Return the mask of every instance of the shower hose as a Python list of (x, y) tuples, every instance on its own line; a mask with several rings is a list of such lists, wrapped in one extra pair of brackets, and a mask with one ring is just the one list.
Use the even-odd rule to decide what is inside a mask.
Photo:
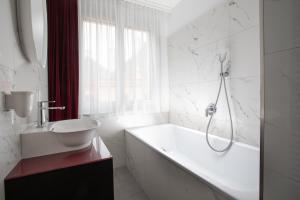
[(224, 74), (223, 67), (224, 62), (226, 59), (226, 54), (223, 59), (221, 59), (221, 55), (219, 59), (221, 67), (221, 72), (220, 74), (221, 78), (218, 93), (215, 103), (215, 106), (217, 106), (219, 99), (223, 83), (224, 83), (224, 88), (228, 110), (230, 121), (231, 130), (230, 141), (227, 146), (222, 149), (218, 149), (214, 147), (213, 147), (208, 138), (210, 125), (215, 113), (212, 114), (209, 119), (206, 130), (206, 141), (208, 145), (213, 151), (218, 152), (225, 152), (229, 150), (232, 145), (233, 141), (233, 126), (231, 110), (230, 106), (229, 101), (226, 83), (225, 77), (228, 76), (228, 72), (225, 72)]

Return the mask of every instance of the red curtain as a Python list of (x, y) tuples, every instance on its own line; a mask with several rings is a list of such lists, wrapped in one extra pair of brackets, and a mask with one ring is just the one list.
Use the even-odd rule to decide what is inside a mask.
[(78, 29), (78, 9), (77, 0), (47, 0), (48, 33), (48, 92), (49, 100), (56, 100), (55, 106), (65, 106), (66, 110), (49, 110), (49, 120), (53, 121), (78, 118), (78, 101), (79, 79), (79, 72)]

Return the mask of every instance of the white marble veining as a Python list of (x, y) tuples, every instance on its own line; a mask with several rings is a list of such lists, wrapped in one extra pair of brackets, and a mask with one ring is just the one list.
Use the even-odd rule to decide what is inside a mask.
[(205, 45), (209, 44), (214, 43), (219, 40), (235, 35), (241, 32), (246, 31), (251, 28), (259, 25), (259, 7), (258, 0), (248, 1), (250, 0), (227, 0), (222, 3), (209, 10), (209, 11), (190, 23), (186, 25), (180, 30), (172, 35), (176, 37), (176, 41), (173, 40), (172, 43), (180, 47), (189, 47), (193, 49), (196, 49)]
[(264, 135), (264, 188), (264, 199), (269, 200), (294, 199), (300, 199), (300, 156), (300, 87), (300, 20), (300, 1), (294, 0), (264, 0), (264, 29), (265, 51), (264, 53), (265, 73), (264, 77), (265, 81), (265, 112)]
[(300, 14), (299, 10), (300, 4), (299, 0), (264, 0), (264, 26), (267, 31), (266, 35), (268, 36), (264, 37), (265, 43), (265, 53), (268, 54), (278, 51), (286, 50), (297, 47), (300, 48), (300, 26), (299, 22)]
[(0, 47), (0, 199), (4, 200), (3, 179), (21, 157), (20, 152), (20, 133), (28, 122), (35, 119), (35, 108), (33, 111), (31, 116), (26, 119), (22, 119), (15, 115), (13, 111), (4, 111), (4, 105), (3, 92), (8, 92), (12, 90), (26, 90), (35, 92), (39, 90), (41, 91), (41, 98), (47, 97), (47, 69), (41, 69), (28, 63), (23, 57), (18, 41), (16, 26), (15, 5), (15, 1), (5, 0), (0, 0), (0, 24), (1, 28)]
[[(199, 17), (169, 37), (168, 51), (169, 57), (170, 103), (170, 122), (198, 130), (205, 131), (208, 119), (205, 116), (205, 109), (209, 103), (214, 102), (218, 91), (220, 76), (220, 63), (218, 57), (227, 53), (228, 57), (225, 64), (225, 69), (229, 70), (230, 76), (227, 80), (227, 85), (229, 89), (230, 102), (233, 114), (235, 140), (249, 144), (259, 146), (260, 128), (260, 50), (259, 27), (259, 1), (255, 0), (251, 1), (247, 0), (227, 0), (208, 11), (207, 13)], [(211, 133), (225, 137), (230, 137), (230, 126), (224, 91), (222, 91), (218, 107), (218, 111), (213, 120)]]

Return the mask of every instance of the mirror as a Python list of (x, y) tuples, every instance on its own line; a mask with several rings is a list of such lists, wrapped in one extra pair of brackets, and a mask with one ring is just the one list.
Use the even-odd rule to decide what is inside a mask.
[(24, 56), (25, 56), (28, 61), (39, 65), (45, 67), (47, 60), (47, 17), (46, 0), (17, 0), (17, 10), (18, 28), (20, 41)]

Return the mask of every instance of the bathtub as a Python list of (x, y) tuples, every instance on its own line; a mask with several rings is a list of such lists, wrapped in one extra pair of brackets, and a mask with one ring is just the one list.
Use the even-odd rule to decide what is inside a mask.
[[(201, 200), (229, 199), (248, 200), (259, 200), (259, 149), (239, 142), (234, 142), (230, 150), (225, 153), (217, 153), (212, 151), (206, 143), (205, 137), (205, 133), (171, 124), (165, 124), (153, 126), (125, 130), (127, 158), (127, 165), (130, 171), (139, 183), (151, 200)], [(230, 141), (216, 136), (210, 136), (213, 145), (222, 146)]]

